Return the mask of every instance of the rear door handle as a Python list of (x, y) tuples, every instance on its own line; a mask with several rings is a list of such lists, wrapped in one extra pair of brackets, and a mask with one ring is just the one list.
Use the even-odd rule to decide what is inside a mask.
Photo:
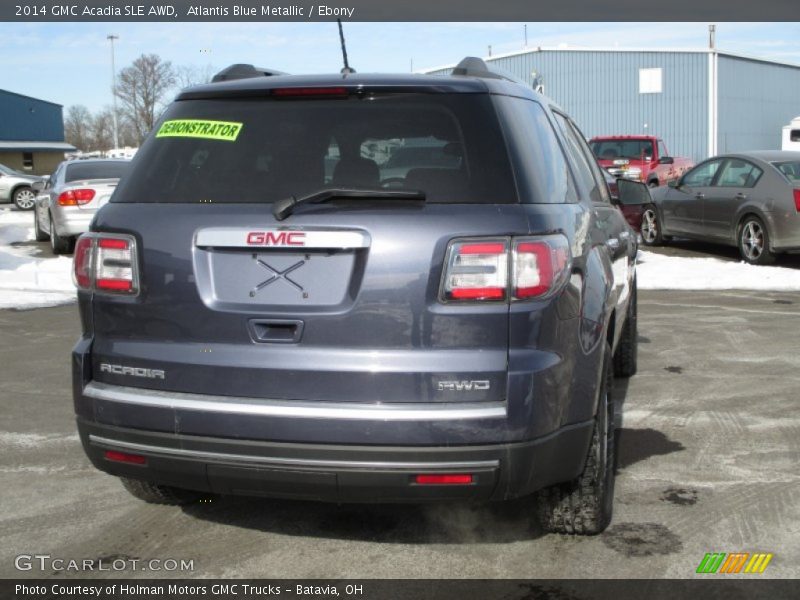
[(747, 197), (747, 195), (743, 193), (739, 192), (741, 193), (737, 193), (735, 197), (738, 199), (746, 199)]
[(704, 199), (704, 197), (705, 197), (703, 193), (696, 193), (695, 196), (695, 198), (701, 200), (699, 199)]
[(293, 320), (258, 319), (252, 319), (248, 321), (248, 328), (253, 341), (260, 343), (298, 343), (302, 335), (304, 325), (302, 320)]

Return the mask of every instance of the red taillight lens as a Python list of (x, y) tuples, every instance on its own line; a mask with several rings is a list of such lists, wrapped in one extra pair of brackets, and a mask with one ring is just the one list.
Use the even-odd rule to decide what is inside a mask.
[(92, 285), (92, 279), (94, 248), (94, 238), (89, 236), (83, 235), (77, 241), (75, 247), (73, 261), (73, 280), (75, 284), (79, 289), (86, 290), (90, 289)]
[(473, 483), (473, 476), (470, 474), (419, 474), (415, 476), (415, 483), (421, 485), (467, 485)]
[(107, 238), (99, 237), (98, 240), (98, 246), (101, 248), (110, 249), (125, 250), (129, 249), (130, 245), (130, 241), (126, 239), (112, 238)]
[(568, 267), (570, 254), (567, 239), (560, 235), (532, 239), (515, 239), (513, 251), (513, 297), (517, 299), (524, 299), (545, 296), (560, 283)]
[(136, 291), (135, 284), (133, 254), (134, 240), (130, 238), (109, 238), (100, 236), (97, 241), (96, 284), (97, 289), (106, 291), (115, 292), (131, 293)]
[(800, 189), (795, 189), (793, 190), (794, 200), (795, 207), (797, 212), (800, 212)]
[(73, 190), (68, 190), (60, 194), (57, 201), (62, 206), (71, 206), (87, 204), (89, 202), (95, 197), (95, 190), (91, 189), (75, 189)]
[[(529, 237), (518, 237), (502, 240), (470, 240), (452, 242), (449, 248), (440, 298), (446, 301), (503, 301), (509, 299), (521, 300), (546, 296), (561, 285), (568, 274), (571, 254), (566, 236), (556, 235)], [(509, 265), (511, 265), (511, 276), (509, 281)]]
[(147, 460), (145, 456), (132, 454), (109, 450), (106, 450), (104, 454), (105, 458), (111, 461), (128, 463), (132, 464), (143, 465), (147, 463)]
[(272, 94), (279, 97), (320, 97), (324, 96), (335, 97), (346, 97), (348, 93), (346, 88), (342, 87), (299, 87), (295, 88), (276, 88), (272, 90)]
[(468, 241), (452, 243), (449, 249), (443, 288), (442, 292), (445, 300), (462, 300), (491, 301), (504, 300), (506, 296), (508, 273), (508, 242), (504, 240), (489, 240), (485, 241)]
[(108, 293), (132, 295), (138, 293), (138, 274), (136, 264), (136, 243), (134, 237), (125, 235), (88, 233), (81, 236), (76, 244), (73, 275), (77, 288), (87, 290), (92, 289)]

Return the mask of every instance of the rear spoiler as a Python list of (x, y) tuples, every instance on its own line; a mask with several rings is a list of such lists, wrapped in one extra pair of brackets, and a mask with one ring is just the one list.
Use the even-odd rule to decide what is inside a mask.
[(233, 64), (214, 75), (211, 82), (218, 82), (245, 79), (250, 78), (276, 76), (288, 74), (274, 69), (256, 67), (250, 64)]

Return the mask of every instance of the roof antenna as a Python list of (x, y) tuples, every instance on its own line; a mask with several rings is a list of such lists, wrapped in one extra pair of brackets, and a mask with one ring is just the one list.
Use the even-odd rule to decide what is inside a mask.
[(337, 18), (337, 22), (338, 26), (344, 65), (340, 72), (343, 74), (349, 74), (357, 72), (349, 66), (346, 47), (341, 20)]

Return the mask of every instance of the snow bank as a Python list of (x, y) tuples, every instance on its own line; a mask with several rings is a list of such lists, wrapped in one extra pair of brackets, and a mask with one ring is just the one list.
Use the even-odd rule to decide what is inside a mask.
[(667, 256), (648, 251), (640, 251), (638, 256), (637, 275), (639, 289), (662, 290), (745, 290), (790, 291), (800, 290), (800, 270), (788, 267), (751, 265), (743, 262), (726, 261), (715, 258), (696, 258)]
[[(48, 250), (40, 250), (35, 244), (23, 244), (34, 240), (33, 223), (33, 213), (4, 208), (0, 208), (0, 309), (9, 308), (24, 309), (57, 305), (73, 302), (76, 298), (75, 288), (71, 278), (71, 258), (63, 257), (53, 257)], [(20, 242), (24, 245), (11, 246)]]

